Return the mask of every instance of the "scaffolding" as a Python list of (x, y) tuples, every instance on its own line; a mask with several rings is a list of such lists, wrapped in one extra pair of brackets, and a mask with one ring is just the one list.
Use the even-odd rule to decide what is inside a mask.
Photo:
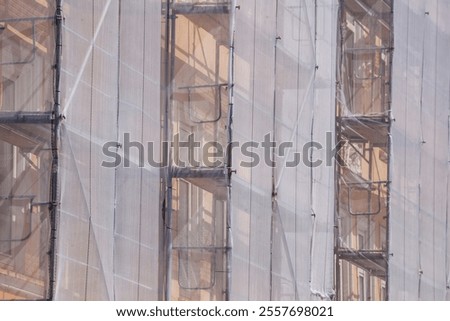
[(391, 116), (390, 106), (392, 43), (392, 1), (341, 0), (339, 43), (340, 41), (340, 57), (338, 61), (336, 128), (336, 141), (341, 148), (336, 163), (336, 236), (335, 244), (336, 266), (336, 283), (338, 300), (388, 300), (389, 225), (390, 173), (390, 128)]
[(61, 6), (59, 0), (53, 5), (27, 1), (1, 1), (0, 10), (0, 160), (0, 299), (53, 299), (55, 262), (56, 210), (58, 203), (57, 188), (59, 105), (59, 80), (61, 45)]
[[(0, 299), (52, 300), (449, 300), (450, 279), (449, 168), (449, 73), (450, 29), (446, 21), (450, 8), (447, 0), (179, 0), (153, 1), (85, 0), (0, 0)], [(393, 48), (395, 18), (395, 56)]]
[[(232, 99), (232, 66), (231, 17), (232, 5), (230, 1), (175, 1), (166, 1), (163, 7), (165, 29), (163, 29), (164, 67), (163, 111), (164, 119), (163, 133), (164, 141), (174, 142), (174, 150), (167, 150), (168, 166), (162, 172), (162, 179), (164, 238), (163, 242), (165, 261), (162, 278), (165, 282), (163, 298), (167, 300), (220, 300), (229, 299), (230, 265), (230, 212), (229, 205), (231, 166), (231, 155), (224, 148), (231, 139)], [(194, 144), (180, 148), (184, 142), (195, 142), (209, 143), (214, 150), (221, 149), (222, 153), (211, 163), (205, 157), (205, 149), (193, 150)]]

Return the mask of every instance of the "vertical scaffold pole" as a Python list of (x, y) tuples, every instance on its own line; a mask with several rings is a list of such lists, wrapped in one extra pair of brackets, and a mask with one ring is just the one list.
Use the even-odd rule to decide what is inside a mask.
[(231, 299), (232, 273), (232, 213), (231, 198), (232, 188), (231, 177), (233, 172), (232, 163), (232, 148), (233, 134), (232, 130), (233, 122), (234, 92), (234, 44), (235, 46), (234, 40), (236, 20), (236, 0), (231, 0), (229, 12), (230, 16), (229, 39), (229, 55), (228, 78), (228, 100), (229, 104), (227, 128), (227, 176), (227, 204), (226, 227), (226, 279), (225, 300), (229, 301)]
[(60, 106), (61, 102), (60, 89), (61, 62), (62, 50), (62, 25), (63, 19), (62, 4), (62, 0), (56, 0), (55, 21), (55, 57), (54, 72), (53, 115), (51, 126), (51, 142), (52, 158), (50, 184), (50, 202), (49, 206), (50, 218), (50, 225), (51, 229), (50, 233), (49, 256), (49, 283), (47, 295), (47, 299), (50, 300), (54, 299), (56, 276), (56, 242), (57, 234), (58, 194), (58, 168), (59, 164), (58, 157), (58, 147), (60, 118)]

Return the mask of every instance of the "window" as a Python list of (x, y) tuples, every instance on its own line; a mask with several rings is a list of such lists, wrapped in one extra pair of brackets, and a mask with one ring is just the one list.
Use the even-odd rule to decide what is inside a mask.
[(386, 300), (386, 283), (385, 281), (381, 281), (380, 296), (380, 300)]
[(12, 183), (12, 172), (13, 168), (12, 157), (12, 146), (6, 143), (0, 141), (0, 254), (11, 255), (11, 232), (12, 204), (9, 198), (10, 191)]
[(0, 84), (0, 111), (14, 110), (14, 108), (15, 102), (14, 104), (15, 96), (15, 86), (14, 82), (6, 78), (2, 77), (2, 80)]
[(358, 234), (358, 248), (359, 250), (363, 250), (365, 246), (364, 241), (364, 236), (362, 234)]
[(360, 270), (358, 274), (358, 295), (359, 301), (365, 301), (366, 299), (366, 283), (364, 273), (365, 272)]

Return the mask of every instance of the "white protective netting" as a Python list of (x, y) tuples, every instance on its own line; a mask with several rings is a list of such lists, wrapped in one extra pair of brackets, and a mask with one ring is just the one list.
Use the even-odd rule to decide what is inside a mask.
[[(303, 147), (312, 141), (320, 142), (325, 148), (326, 132), (330, 132), (333, 142), (334, 110), (335, 61), (337, 1), (240, 1), (240, 9), (236, 13), (235, 61), (236, 65), (235, 86), (234, 140), (240, 142), (253, 141), (261, 144), (266, 134), (271, 134), (278, 146), (283, 142), (292, 142), (293, 148), (276, 158), (277, 165), (273, 173), (271, 167), (264, 163), (264, 151), (260, 148), (252, 151), (259, 156), (260, 164), (251, 168), (239, 168), (240, 160), (249, 161), (244, 156), (235, 154), (234, 166), (238, 168), (232, 187), (233, 239), (232, 298), (243, 300), (308, 300), (318, 298), (329, 299), (333, 293), (333, 208), (334, 204), (333, 179), (333, 163), (326, 166), (325, 149), (313, 152), (313, 160), (322, 159), (323, 165), (312, 169), (303, 163)], [(288, 167), (286, 163), (294, 160), (294, 153), (300, 153), (301, 164)], [(272, 203), (272, 193), (276, 194)]]
[[(165, 2), (158, 0), (64, 0), (63, 47), (61, 73), (61, 127), (59, 132), (58, 209), (54, 300), (155, 300), (164, 298), (165, 287), (169, 284), (172, 299), (214, 300), (229, 297), (233, 300), (314, 300), (345, 299), (450, 300), (449, 148), (450, 28), (446, 22), (450, 11), (448, 0), (393, 0), (393, 35), (383, 36), (390, 13), (388, 0), (248, 0), (226, 1), (173, 1), (179, 16), (174, 31), (174, 57), (164, 57)], [(0, 299), (47, 299), (52, 292), (51, 218), (52, 132), (51, 112), (55, 106), (55, 1), (0, 0)], [(234, 150), (230, 199), (221, 167), (200, 162), (194, 176), (176, 164), (173, 177), (148, 163), (149, 158), (160, 162), (164, 127), (165, 63), (172, 63), (169, 134), (179, 133), (184, 141), (192, 132), (197, 141), (227, 143), (229, 103), (233, 102), (232, 139), (241, 146), (249, 141), (260, 144)], [(336, 247), (354, 254), (361, 250), (386, 252), (382, 274), (371, 278), (378, 290), (363, 296), (361, 283), (369, 272), (366, 263), (341, 263), (335, 256)], [(339, 173), (340, 183), (336, 184), (336, 165), (332, 154), (337, 133), (347, 138), (360, 135), (361, 141), (347, 140), (341, 154), (348, 166)], [(340, 43), (339, 5), (347, 5), (350, 11), (344, 27), (354, 35)], [(293, 148), (266, 152), (261, 144), (267, 134), (279, 145), (292, 142)], [(372, 153), (383, 170), (367, 170), (364, 157)], [(371, 116), (389, 124), (381, 131), (366, 125)], [(234, 77), (230, 78), (229, 54), (233, 42)], [(170, 226), (165, 226), (165, 209), (170, 207), (173, 218)], [(168, 176), (172, 195), (169, 203), (164, 200)], [(166, 253), (164, 234), (170, 229), (170, 253)], [(337, 116), (343, 116), (343, 129), (336, 129)], [(275, 158), (276, 167), (264, 163), (267, 156)], [(208, 177), (198, 174), (207, 167), (213, 175)], [(354, 215), (376, 214), (372, 220)], [(319, 166), (308, 166), (308, 162), (323, 161)], [(341, 45), (351, 53), (342, 57)], [(346, 275), (335, 275), (338, 265)], [(114, 167), (114, 154), (122, 162)], [(231, 227), (226, 221), (231, 209)], [(233, 240), (228, 244), (228, 226)], [(354, 91), (335, 91), (345, 87)], [(231, 88), (235, 94), (229, 102)]]
[(392, 110), (395, 121), (392, 126), (392, 206), (390, 220), (390, 251), (389, 278), (390, 300), (440, 300), (449, 299), (449, 242), (449, 201), (448, 179), (449, 169), (449, 61), (450, 30), (447, 19), (450, 8), (450, 3), (444, 0), (426, 1), (411, 1), (395, 0), (394, 5), (394, 29), (395, 45), (393, 65), (393, 73)]
[[(61, 206), (59, 229), (56, 299), (79, 299), (138, 300), (158, 299), (159, 208), (159, 169), (152, 167), (146, 162), (140, 167), (140, 160), (147, 160), (147, 142), (154, 142), (155, 159), (159, 159), (160, 125), (160, 65), (161, 1), (128, 1), (106, 0), (102, 1), (64, 1), (64, 12), (63, 91), (62, 112), (66, 119), (62, 124), (61, 135), (61, 164), (60, 168)], [(102, 150), (104, 143), (117, 141), (123, 145), (125, 133), (129, 133), (129, 140), (145, 144), (145, 153), (132, 146), (129, 151), (118, 148), (123, 162), (116, 168), (103, 167), (101, 162), (112, 159), (105, 158)]]

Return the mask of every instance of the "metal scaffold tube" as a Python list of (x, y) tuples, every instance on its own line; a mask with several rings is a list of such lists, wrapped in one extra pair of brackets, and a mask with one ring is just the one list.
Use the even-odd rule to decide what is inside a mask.
[[(389, 302), (390, 296), (390, 279), (389, 266), (391, 255), (391, 248), (390, 244), (391, 234), (390, 230), (391, 224), (392, 201), (391, 188), (393, 173), (392, 174), (393, 162), (392, 154), (393, 154), (392, 134), (391, 136), (393, 119), (392, 110), (392, 86), (388, 86), (388, 98), (387, 105), (388, 115), (387, 119), (388, 123), (388, 133), (387, 151), (388, 155), (387, 182), (387, 200), (386, 223), (386, 246), (385, 253), (387, 260), (386, 283), (386, 291), (384, 300)], [(390, 50), (391, 59), (389, 61), (389, 70), (390, 70), (388, 82), (392, 84), (393, 57), (394, 47), (394, 17), (393, 0), (392, 0), (390, 14), (389, 24), (391, 36), (390, 41), (391, 52)]]
[(232, 233), (232, 208), (231, 203), (232, 187), (232, 183), (231, 179), (233, 171), (232, 156), (233, 126), (234, 89), (234, 42), (236, 14), (236, 0), (232, 0), (230, 10), (230, 25), (229, 29), (230, 34), (228, 75), (228, 95), (229, 104), (227, 128), (227, 141), (229, 149), (227, 152), (227, 167), (228, 173), (227, 181), (228, 179), (227, 188), (227, 204), (226, 227), (226, 279), (225, 300), (231, 300), (232, 272), (232, 250), (233, 246)]
[(54, 297), (56, 277), (56, 243), (57, 235), (58, 213), (58, 206), (59, 202), (58, 195), (58, 172), (59, 160), (58, 155), (59, 133), (59, 129), (61, 117), (60, 113), (61, 99), (60, 81), (61, 69), (62, 45), (62, 25), (63, 21), (62, 0), (56, 0), (55, 23), (55, 53), (54, 76), (54, 91), (53, 114), (51, 129), (51, 148), (52, 152), (50, 197), (50, 203), (49, 207), (50, 215), (50, 223), (51, 229), (50, 233), (49, 256), (49, 283), (47, 299), (51, 301)]
[[(172, 202), (171, 153), (171, 149), (168, 148), (162, 152), (167, 154), (167, 158), (168, 162), (163, 170), (163, 189), (165, 196), (163, 209), (164, 247), (165, 263), (163, 279), (164, 279), (164, 300), (171, 300), (171, 283), (172, 257), (172, 235), (171, 231), (172, 219)], [(171, 103), (172, 92), (174, 48), (174, 44), (175, 40), (174, 33), (175, 18), (172, 14), (172, 0), (167, 0), (165, 11), (166, 16), (165, 35), (165, 79), (164, 112), (163, 141), (167, 142), (171, 141), (170, 134), (170, 125)]]

